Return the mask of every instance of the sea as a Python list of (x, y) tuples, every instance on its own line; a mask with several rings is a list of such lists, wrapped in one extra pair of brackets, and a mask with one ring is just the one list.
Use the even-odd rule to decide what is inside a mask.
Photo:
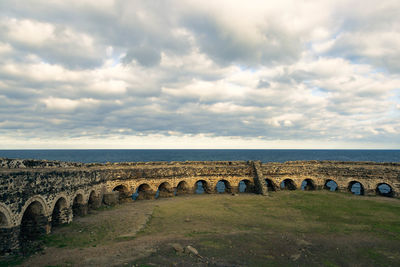
[(346, 161), (394, 162), (400, 162), (400, 150), (340, 150), (332, 149), (328, 150), (318, 149), (221, 149), (92, 149), (88, 150), (78, 149), (63, 149), (65, 150), (54, 149), (48, 150), (39, 149), (35, 150), (0, 150), (0, 158), (7, 158), (53, 160), (73, 162), (95, 163), (118, 162), (139, 162), (162, 161), (238, 161), (259, 160), (262, 162), (280, 162), (304, 160), (323, 160)]

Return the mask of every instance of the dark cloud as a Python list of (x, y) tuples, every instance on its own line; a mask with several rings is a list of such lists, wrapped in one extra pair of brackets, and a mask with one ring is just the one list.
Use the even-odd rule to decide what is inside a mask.
[(185, 26), (190, 29), (201, 50), (221, 65), (238, 64), (242, 64), (247, 66), (270, 65), (295, 62), (300, 56), (301, 50), (301, 43), (297, 36), (291, 35), (276, 25), (267, 29), (257, 29), (258, 34), (256, 35), (254, 40), (247, 40), (245, 35), (242, 35), (233, 29), (228, 28), (224, 25), (217, 22), (217, 18), (213, 17), (208, 14), (199, 14), (194, 11), (183, 19)]
[(127, 64), (131, 62), (133, 60), (135, 60), (142, 65), (146, 67), (153, 67), (159, 64), (161, 60), (161, 57), (160, 52), (153, 48), (148, 46), (140, 46), (142, 47), (138, 47), (132, 48), (128, 50), (126, 55), (122, 60), (122, 62)]
[(266, 88), (270, 87), (270, 83), (268, 81), (264, 80), (259, 80), (257, 87), (258, 88)]

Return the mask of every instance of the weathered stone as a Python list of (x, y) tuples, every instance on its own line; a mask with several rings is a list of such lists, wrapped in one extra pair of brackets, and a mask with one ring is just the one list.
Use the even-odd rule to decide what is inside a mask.
[(198, 256), (199, 254), (197, 250), (198, 249), (196, 249), (193, 247), (189, 245), (190, 246), (186, 246), (185, 248), (185, 252), (188, 254), (194, 254), (192, 255)]
[(297, 261), (301, 256), (301, 255), (302, 254), (299, 253), (291, 255), (290, 259), (293, 261)]
[(251, 165), (253, 166), (255, 175), (254, 176), (254, 182), (256, 190), (258, 193), (265, 196), (268, 195), (268, 190), (266, 184), (265, 186), (264, 178), (261, 167), (261, 163), (262, 162), (258, 161), (257, 162), (251, 161)]
[(299, 239), (300, 240), (296, 240), (296, 244), (299, 246), (303, 247), (310, 246), (311, 244), (311, 243), (305, 240)]
[(101, 207), (102, 201), (100, 197), (98, 196), (94, 196), (90, 198), (89, 197), (88, 208), (91, 209), (97, 209)]
[(18, 225), (17, 227), (7, 228), (0, 228), (0, 255), (10, 254), (14, 254), (19, 252), (20, 247), (19, 240), (20, 227)]
[(184, 251), (184, 249), (182, 245), (178, 243), (173, 243), (172, 245), (171, 243), (172, 248), (176, 251), (175, 252), (179, 253), (183, 253)]
[(73, 210), (73, 216), (83, 216), (87, 215), (88, 211), (88, 205), (86, 204), (76, 203), (78, 204), (74, 204), (72, 208)]
[(112, 191), (114, 192), (105, 193), (103, 197), (103, 201), (105, 205), (111, 206), (115, 205), (119, 203), (119, 192), (117, 191)]
[[(280, 184), (285, 180), (291, 181), (287, 186), (292, 189), (299, 189), (303, 181), (308, 181), (305, 190), (327, 189), (327, 181), (337, 182), (338, 191), (350, 192), (351, 186), (358, 181), (362, 187), (361, 192), (366, 195), (376, 195), (378, 185), (384, 183), (390, 186), (391, 191), (380, 195), (400, 198), (400, 163), (348, 162), (322, 161), (297, 161), (281, 163), (269, 163), (237, 161), (227, 162), (223, 161), (165, 162), (134, 162), (101, 164), (97, 163), (86, 164), (54, 161), (9, 159), (0, 158), (0, 254), (6, 254), (20, 249), (21, 241), (39, 234), (44, 234), (50, 231), (51, 227), (70, 222), (75, 216), (84, 216), (89, 209), (97, 209), (103, 201), (106, 205), (114, 205), (123, 200), (132, 201), (131, 194), (138, 192), (138, 199), (154, 199), (157, 191), (160, 197), (168, 197), (195, 192), (197, 181), (202, 181), (205, 193), (215, 193), (217, 181), (224, 181), (226, 192), (237, 193), (240, 181), (246, 185), (245, 192), (253, 192), (261, 194), (280, 189)], [(36, 216), (34, 220), (27, 215), (28, 209)], [(29, 233), (30, 226), (35, 229)], [(265, 181), (269, 182), (267, 187)]]

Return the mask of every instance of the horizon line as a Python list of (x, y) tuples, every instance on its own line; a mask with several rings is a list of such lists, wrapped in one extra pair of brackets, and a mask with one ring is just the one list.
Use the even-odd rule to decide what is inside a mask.
[(400, 150), (400, 148), (0, 148), (0, 151), (15, 150), (378, 150), (395, 151)]

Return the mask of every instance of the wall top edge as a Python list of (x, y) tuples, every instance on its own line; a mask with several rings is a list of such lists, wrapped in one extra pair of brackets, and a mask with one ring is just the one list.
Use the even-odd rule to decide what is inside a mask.
[[(214, 166), (218, 165), (227, 166), (238, 166), (249, 165), (251, 161), (168, 161), (146, 162), (121, 162), (113, 163), (109, 162), (105, 163), (92, 163), (70, 162), (46, 160), (24, 159), (20, 159), (0, 158), (0, 169), (4, 170), (17, 169), (23, 170), (30, 169), (77, 169), (75, 168), (84, 169), (93, 169), (100, 168), (98, 169), (118, 167), (137, 167), (144, 166), (142, 167), (161, 166), (170, 166), (168, 167), (178, 166), (209, 165)], [(281, 163), (282, 162), (267, 162), (261, 163), (263, 167), (273, 166), (282, 165), (280, 166), (291, 165), (366, 165), (385, 166), (400, 167), (400, 162), (382, 162), (360, 161), (328, 161), (311, 160), (307, 161), (289, 161)], [(254, 162), (260, 162), (259, 160)]]

